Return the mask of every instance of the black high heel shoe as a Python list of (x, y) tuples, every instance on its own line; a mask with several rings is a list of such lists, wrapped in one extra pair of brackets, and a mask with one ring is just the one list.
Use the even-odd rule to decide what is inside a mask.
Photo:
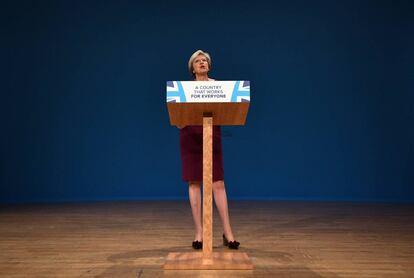
[(233, 241), (228, 241), (224, 234), (223, 235), (223, 244), (224, 246), (228, 246), (229, 249), (238, 249), (238, 248), (240, 244), (241, 243), (235, 240)]
[(197, 240), (192, 242), (192, 247), (195, 249), (202, 249), (202, 241), (199, 241)]

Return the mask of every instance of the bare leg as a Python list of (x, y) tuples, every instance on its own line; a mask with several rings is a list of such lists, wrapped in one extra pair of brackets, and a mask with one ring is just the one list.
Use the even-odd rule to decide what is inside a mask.
[(192, 212), (193, 219), (195, 227), (195, 236), (194, 240), (202, 241), (202, 236), (203, 232), (202, 228), (201, 207), (201, 183), (199, 182), (189, 182), (189, 196)]
[(224, 181), (216, 181), (214, 182), (213, 183), (213, 190), (215, 203), (218, 210), (223, 225), (224, 233), (226, 237), (229, 241), (234, 241), (234, 237), (230, 224), (227, 199), (225, 188)]

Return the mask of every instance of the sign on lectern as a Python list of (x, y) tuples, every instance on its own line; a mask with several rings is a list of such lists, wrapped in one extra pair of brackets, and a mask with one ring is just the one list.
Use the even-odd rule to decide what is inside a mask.
[(244, 125), (246, 120), (247, 113), (250, 102), (250, 81), (167, 81), (167, 103), (171, 125), (202, 125), (203, 116), (203, 112), (212, 112), (214, 120), (214, 125)]

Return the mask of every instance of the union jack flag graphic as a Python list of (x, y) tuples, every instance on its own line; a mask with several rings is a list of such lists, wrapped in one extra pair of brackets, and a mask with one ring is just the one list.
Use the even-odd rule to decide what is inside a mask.
[(167, 102), (186, 102), (186, 97), (182, 86), (181, 81), (167, 81)]
[(250, 102), (250, 81), (236, 81), (231, 98), (231, 102)]

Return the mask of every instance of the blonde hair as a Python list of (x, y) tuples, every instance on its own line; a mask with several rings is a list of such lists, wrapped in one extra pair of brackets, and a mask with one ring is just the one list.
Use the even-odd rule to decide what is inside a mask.
[(196, 76), (195, 75), (193, 71), (194, 70), (193, 66), (193, 63), (196, 57), (200, 55), (206, 56), (209, 67), (209, 70), (211, 70), (211, 58), (209, 54), (210, 53), (205, 52), (202, 50), (196, 50), (191, 56), (188, 62), (188, 67), (189, 71), (192, 76)]

